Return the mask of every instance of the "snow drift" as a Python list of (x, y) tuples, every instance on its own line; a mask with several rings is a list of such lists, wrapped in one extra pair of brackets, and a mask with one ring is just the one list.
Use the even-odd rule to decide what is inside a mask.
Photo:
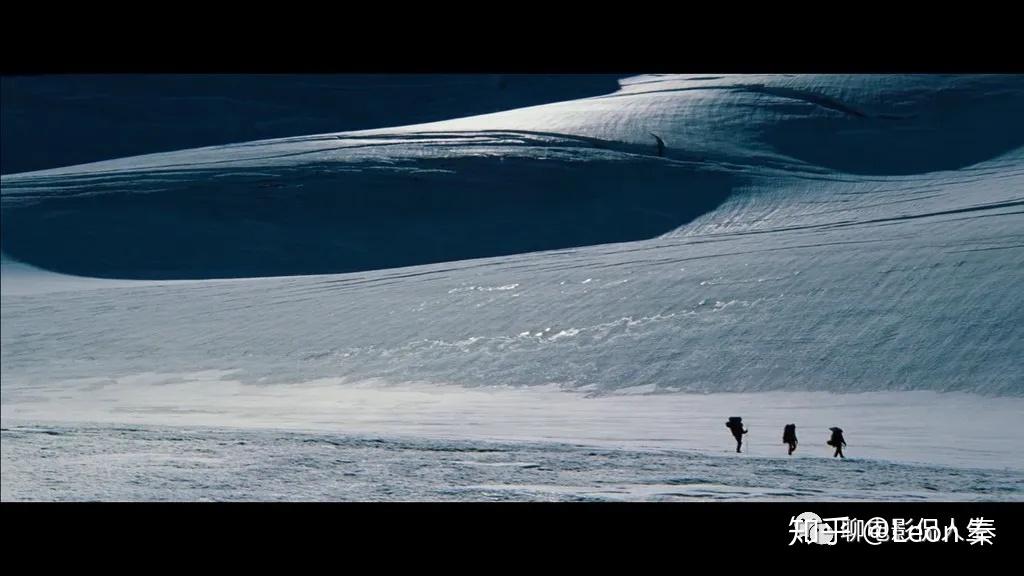
[(7, 174), (59, 167), (127, 156), (296, 135), (400, 125), (503, 110), (612, 92), (618, 87), (615, 75), (547, 76), (535, 75), (305, 74), (158, 74), (76, 75), (64, 74), (51, 76), (0, 76), (0, 173)]
[(1023, 396), (1024, 302), (1024, 76), (642, 76), (628, 79), (612, 94), (420, 125), (269, 140), (135, 157), (2, 177), (2, 246), (5, 257), (59, 273), (147, 282), (33, 296), (11, 292), (12, 273), (5, 276), (3, 348), (4, 383), (92, 377), (153, 371), (235, 370), (243, 382), (293, 382), (324, 378), (524, 385), (553, 384), (600, 393), (641, 386), (652, 392), (793, 389), (844, 391), (926, 389)]

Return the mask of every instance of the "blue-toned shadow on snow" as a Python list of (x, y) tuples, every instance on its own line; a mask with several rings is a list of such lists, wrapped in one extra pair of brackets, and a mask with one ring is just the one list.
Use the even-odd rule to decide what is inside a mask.
[(48, 196), (36, 202), (5, 206), (2, 215), (2, 250), (10, 256), (41, 268), (81, 276), (142, 279), (191, 279), (344, 273), (646, 239), (665, 234), (720, 206), (735, 186), (735, 176), (701, 171), (661, 159), (630, 155), (616, 159), (592, 160), (516, 157), (472, 157), (420, 160), (408, 166), (394, 165), (340, 170), (332, 164), (308, 165), (264, 179), (194, 170), (151, 185), (142, 178), (124, 178), (93, 194), (88, 188), (74, 197)]

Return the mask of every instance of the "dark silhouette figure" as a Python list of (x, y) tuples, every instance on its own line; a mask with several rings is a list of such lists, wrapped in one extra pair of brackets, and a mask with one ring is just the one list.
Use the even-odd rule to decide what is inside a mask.
[(741, 417), (730, 417), (729, 421), (725, 424), (729, 428), (737, 442), (736, 452), (741, 453), (742, 438), (744, 433), (745, 434), (749, 432), (743, 428)]
[(664, 156), (664, 152), (665, 144), (662, 138), (657, 135), (653, 133), (649, 133), (657, 140), (657, 154), (660, 158)]
[(840, 457), (845, 458), (842, 449), (846, 444), (842, 429), (837, 427), (833, 427), (829, 429), (833, 432), (831, 438), (827, 443), (827, 444), (835, 447), (835, 452), (833, 457)]
[(795, 424), (787, 424), (784, 428), (783, 439), (783, 443), (789, 445), (789, 449), (788, 454), (791, 455), (796, 449), (798, 441), (796, 435), (796, 428)]

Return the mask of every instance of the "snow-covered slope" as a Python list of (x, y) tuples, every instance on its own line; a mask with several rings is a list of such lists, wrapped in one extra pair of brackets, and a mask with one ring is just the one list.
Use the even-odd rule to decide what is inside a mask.
[(159, 154), (2, 177), (3, 254), (36, 267), (85, 276), (157, 280), (94, 290), (15, 296), (16, 279), (5, 272), (3, 346), (4, 395), (23, 382), (158, 372), (235, 369), (243, 382), (297, 382), (326, 377), (443, 382), (474, 386), (556, 384), (599, 393), (644, 385), (652, 391), (829, 390), (954, 390), (1016, 396), (1024, 394), (1022, 315), (1024, 305), (1024, 77), (813, 76), (651, 77), (629, 78), (615, 94), (409, 127), (272, 140)]
[(65, 166), (125, 156), (296, 135), (401, 125), (509, 109), (612, 92), (617, 88), (616, 76), (485, 75), (301, 74), (126, 74), (112, 75), (0, 76), (0, 173), (7, 174)]

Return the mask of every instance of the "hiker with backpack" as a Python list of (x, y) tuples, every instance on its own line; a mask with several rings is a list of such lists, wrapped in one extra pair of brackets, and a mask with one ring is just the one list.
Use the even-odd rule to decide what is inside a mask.
[(726, 425), (731, 431), (737, 442), (736, 452), (741, 453), (742, 438), (744, 433), (745, 434), (749, 432), (743, 428), (741, 417), (730, 417)]
[(796, 428), (795, 424), (787, 424), (784, 428), (783, 439), (783, 443), (789, 445), (789, 449), (788, 454), (791, 455), (795, 450), (797, 446)]
[(842, 429), (837, 427), (833, 427), (829, 429), (832, 431), (832, 435), (827, 444), (836, 448), (833, 457), (840, 457), (845, 458), (842, 449), (846, 444)]

